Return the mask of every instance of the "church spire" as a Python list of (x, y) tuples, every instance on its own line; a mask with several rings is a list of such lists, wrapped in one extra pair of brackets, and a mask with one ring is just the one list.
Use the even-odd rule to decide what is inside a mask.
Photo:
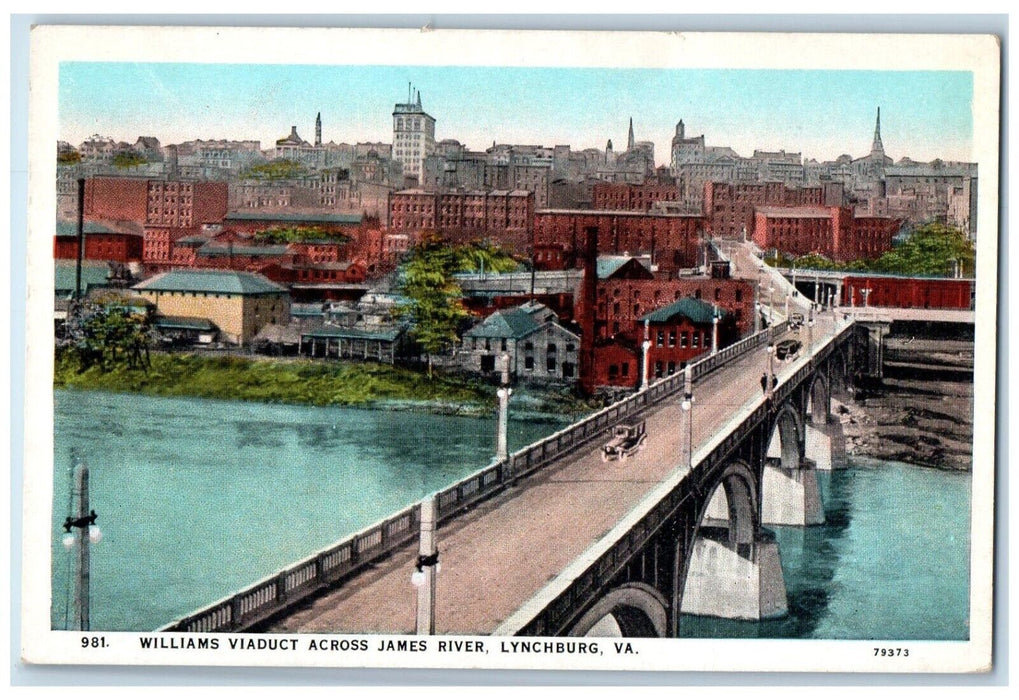
[(320, 111), (317, 115), (315, 125), (315, 146), (319, 148), (322, 144), (322, 126), (321, 115)]
[(632, 117), (630, 117), (629, 124), (628, 139), (627, 146), (627, 150), (630, 151), (634, 150), (635, 146), (635, 140), (633, 126), (633, 122)]
[(877, 114), (876, 123), (872, 148), (872, 153), (879, 153), (883, 155), (884, 151), (880, 133), (880, 106), (877, 109)]

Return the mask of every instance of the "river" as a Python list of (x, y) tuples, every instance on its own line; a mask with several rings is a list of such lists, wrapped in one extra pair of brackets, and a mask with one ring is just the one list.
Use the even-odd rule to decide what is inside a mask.
[[(152, 630), (274, 572), (399, 509), (489, 463), (494, 448), (495, 420), (410, 412), (308, 407), (60, 390), (56, 392), (52, 625), (64, 629), (69, 613), (71, 558), (60, 543), (61, 523), (68, 512), (70, 449), (77, 446), (90, 464), (91, 505), (97, 512), (104, 539), (92, 549), (92, 628), (110, 630)], [(683, 636), (941, 639), (967, 638), (970, 475), (858, 459), (851, 469), (820, 475), (828, 524), (807, 529), (777, 528), (791, 612), (778, 622), (750, 623), (683, 617)], [(517, 449), (560, 428), (559, 424), (510, 421), (510, 450)]]

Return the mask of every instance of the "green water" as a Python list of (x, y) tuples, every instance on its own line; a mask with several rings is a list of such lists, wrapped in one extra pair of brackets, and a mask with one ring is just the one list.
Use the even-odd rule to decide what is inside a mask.
[[(56, 436), (52, 624), (57, 629), (66, 627), (70, 557), (60, 543), (61, 524), (68, 510), (69, 448), (80, 448), (91, 466), (91, 501), (105, 536), (92, 550), (92, 627), (109, 630), (152, 630), (273, 573), (489, 463), (493, 452), (495, 420), (423, 414), (58, 391), (55, 416)], [(852, 469), (820, 474), (827, 524), (808, 528), (774, 528), (780, 548), (791, 613), (778, 621), (748, 623), (684, 616), (681, 626), (684, 637), (777, 637), (847, 639), (964, 639), (968, 636), (970, 476), (898, 464), (857, 460)], [(510, 449), (518, 448), (558, 429), (560, 425), (510, 422)]]
[[(494, 453), (496, 419), (437, 416), (424, 413), (292, 406), (57, 390), (55, 417), (54, 531), (52, 625), (65, 629), (71, 559), (60, 542), (61, 524), (68, 513), (70, 448), (79, 447), (90, 467), (90, 500), (104, 536), (92, 549), (91, 623), (94, 630), (152, 630), (247, 586), (489, 464)], [(559, 424), (510, 422), (509, 445), (513, 451), (561, 428)]]
[(918, 467), (908, 464), (853, 458), (850, 469), (818, 473), (825, 508), (826, 524), (806, 528), (770, 527), (778, 540), (790, 614), (780, 619), (753, 623), (683, 615), (680, 626), (683, 637), (964, 640), (968, 638), (969, 572), (970, 475)]

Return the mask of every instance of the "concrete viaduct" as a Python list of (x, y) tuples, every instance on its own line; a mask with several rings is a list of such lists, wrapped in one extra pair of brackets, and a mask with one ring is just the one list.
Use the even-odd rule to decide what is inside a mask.
[[(845, 391), (856, 367), (866, 367), (870, 335), (860, 323), (839, 313), (819, 313), (794, 331), (784, 321), (707, 357), (540, 441), (511, 454), (435, 494), (437, 556), (423, 560), (434, 595), (433, 629), (438, 634), (678, 636), (681, 613), (755, 620), (785, 615), (787, 604), (778, 547), (767, 525), (811, 526), (825, 518), (815, 473), (840, 466), (845, 456), (840, 424), (831, 416), (831, 400)], [(418, 503), (228, 597), (162, 628), (166, 631), (216, 632), (239, 631), (362, 633), (412, 633), (420, 628), (412, 573), (422, 569), (418, 549), (423, 507)], [(603, 463), (599, 449), (616, 425), (645, 419), (649, 437), (644, 449), (630, 459)], [(796, 336), (803, 346), (797, 356), (780, 362), (773, 350), (778, 340)], [(775, 377), (763, 392), (761, 375)]]

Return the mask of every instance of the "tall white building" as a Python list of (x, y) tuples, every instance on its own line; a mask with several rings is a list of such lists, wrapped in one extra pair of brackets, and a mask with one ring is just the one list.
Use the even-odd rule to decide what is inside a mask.
[(404, 176), (416, 177), (420, 183), (424, 172), (424, 159), (435, 152), (435, 119), (426, 113), (422, 108), (420, 92), (416, 90), (413, 101), (409, 87), (408, 103), (397, 103), (394, 108), (393, 117), (393, 159), (402, 164)]

